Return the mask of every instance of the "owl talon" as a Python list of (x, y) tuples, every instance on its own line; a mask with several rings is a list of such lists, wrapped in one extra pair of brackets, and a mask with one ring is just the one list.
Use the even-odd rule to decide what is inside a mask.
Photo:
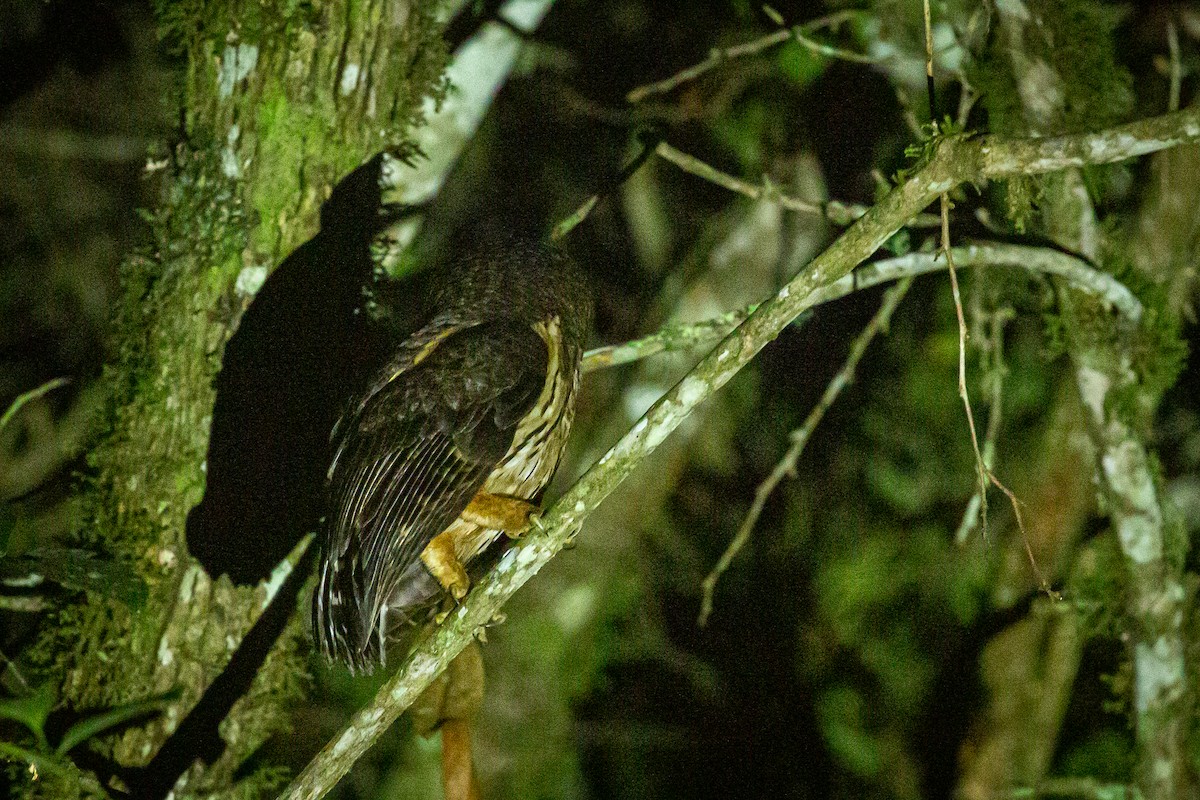
[(457, 601), (461, 601), (467, 594), (470, 584), (470, 579), (455, 553), (453, 539), (445, 533), (434, 538), (421, 554), (421, 559), (432, 576), (438, 581), (439, 585)]
[(574, 550), (578, 545), (577, 538), (583, 527), (583, 521), (577, 520), (573, 525), (563, 542), (562, 550)]
[(519, 498), (480, 491), (470, 502), (462, 514), (462, 519), (484, 528), (503, 531), (509, 538), (515, 539), (528, 530), (537, 515), (537, 507), (528, 501)]

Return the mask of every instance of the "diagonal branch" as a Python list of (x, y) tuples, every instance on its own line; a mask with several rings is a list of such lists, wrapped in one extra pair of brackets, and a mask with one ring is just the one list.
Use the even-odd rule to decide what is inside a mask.
[(481, 627), (489, 623), (509, 597), (538, 571), (573, 537), (588, 516), (701, 402), (724, 385), (799, 314), (812, 305), (819, 290), (844, 277), (882, 246), (897, 230), (941, 195), (963, 182), (1058, 169), (1072, 164), (1062, 162), (1105, 163), (1200, 139), (1200, 110), (1187, 110), (1094, 134), (1030, 140), (945, 138), (931, 144), (931, 156), (768, 301), (764, 303), (645, 413), (641, 420), (547, 510), (538, 531), (528, 534), (506, 553), (443, 624), (426, 631), (371, 702), (313, 760), (281, 796), (290, 800), (319, 798), (333, 786), (464, 647)]

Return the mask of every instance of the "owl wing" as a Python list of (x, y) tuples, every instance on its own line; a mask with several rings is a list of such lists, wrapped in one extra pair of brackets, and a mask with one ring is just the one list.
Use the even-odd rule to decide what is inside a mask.
[(362, 403), (339, 425), (336, 452), (329, 476), (329, 505), (325, 523), (325, 555), (314, 604), (318, 640), (325, 654), (340, 657), (359, 668), (379, 660), (381, 612), (427, 544), (457, 518), (509, 450), (519, 421), (532, 409), (545, 383), (548, 366), (547, 345), (531, 327), (511, 320), (499, 320), (432, 335), (417, 335), (418, 346), (408, 346), (409, 363), (391, 364)]

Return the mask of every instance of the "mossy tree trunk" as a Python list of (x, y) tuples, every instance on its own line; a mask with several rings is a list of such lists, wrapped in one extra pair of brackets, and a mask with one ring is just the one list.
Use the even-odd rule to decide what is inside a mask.
[[(1094, 480), (1124, 560), (1124, 637), (1133, 665), (1133, 707), (1137, 763), (1133, 782), (1146, 798), (1195, 798), (1199, 792), (1187, 743), (1194, 713), (1193, 694), (1188, 684), (1187, 641), (1192, 600), (1182, 570), (1188, 543), (1163, 508), (1161, 478), (1149, 440), (1155, 412), (1163, 393), (1173, 383), (1184, 358), (1178, 340), (1177, 321), (1163, 292), (1153, 298), (1146, 323), (1137, 331), (1116, 326), (1104, 305), (1061, 282), (1057, 283), (1063, 340), (1070, 357), (1095, 458)], [(1128, 74), (1119, 66), (1110, 41), (1117, 20), (1105, 9), (1076, 9), (1073, 15), (1051, 4), (1032, 15), (1014, 5), (999, 8), (999, 42), (1009, 58), (1021, 115), (1008, 123), (1020, 131), (1043, 135), (1105, 124), (1128, 113), (1132, 103)], [(1082, 170), (1070, 169), (1045, 179), (1039, 194), (1042, 230), (1056, 243), (1116, 272), (1135, 260), (1127, 255), (1128, 243), (1104, 230)], [(1153, 277), (1169, 285), (1179, 282), (1171, 264), (1158, 264)], [(1054, 40), (1073, 44), (1049, 48)]]
[[(181, 56), (178, 91), (167, 111), (182, 121), (182, 137), (155, 167), (164, 176), (160, 205), (149, 217), (153, 245), (127, 260), (113, 334), (114, 356), (105, 378), (110, 393), (106, 431), (90, 454), (91, 475), (80, 505), (79, 528), (85, 543), (132, 564), (149, 586), (148, 599), (137, 609), (99, 596), (63, 612), (42, 647), (62, 681), (64, 701), (76, 709), (111, 707), (177, 688), (183, 694), (155, 721), (125, 732), (111, 744), (111, 758), (123, 767), (146, 765), (222, 668), (265, 605), (267, 586), (241, 588), (210, 578), (186, 551), (183, 523), (204, 491), (206, 442), (223, 347), (250, 299), (238, 276), (260, 276), (316, 232), (320, 205), (338, 179), (383, 148), (399, 145), (420, 117), (423, 97), (440, 90), (444, 56), (435, 4), (393, 0), (337, 0), (309, 3), (267, 1), (223, 4), (158, 3), (160, 34)], [(175, 796), (252, 796), (272, 774), (269, 769), (234, 787), (234, 771), (285, 719), (284, 704), (302, 690), (305, 670), (295, 621), (221, 727), (225, 751), (211, 767), (196, 762), (177, 785)], [(31, 786), (45, 795), (65, 797), (82, 791), (48, 776)]]

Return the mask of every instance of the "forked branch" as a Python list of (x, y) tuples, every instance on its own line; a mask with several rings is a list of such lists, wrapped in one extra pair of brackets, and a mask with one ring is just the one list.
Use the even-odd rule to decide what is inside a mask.
[(319, 798), (340, 779), (445, 666), (465, 647), (478, 629), (490, 622), (510, 596), (546, 564), (580, 528), (587, 517), (701, 402), (724, 385), (799, 314), (813, 305), (822, 289), (843, 278), (884, 244), (897, 230), (942, 194), (965, 182), (1052, 171), (1071, 166), (1118, 161), (1200, 139), (1200, 110), (1190, 109), (1091, 134), (1022, 140), (994, 137), (941, 139), (932, 146), (930, 157), (785, 286), (730, 333), (675, 386), (648, 410), (641, 420), (547, 511), (540, 526), (512, 547), (443, 624), (426, 631), (371, 702), (309, 764), (282, 796), (291, 800)]

